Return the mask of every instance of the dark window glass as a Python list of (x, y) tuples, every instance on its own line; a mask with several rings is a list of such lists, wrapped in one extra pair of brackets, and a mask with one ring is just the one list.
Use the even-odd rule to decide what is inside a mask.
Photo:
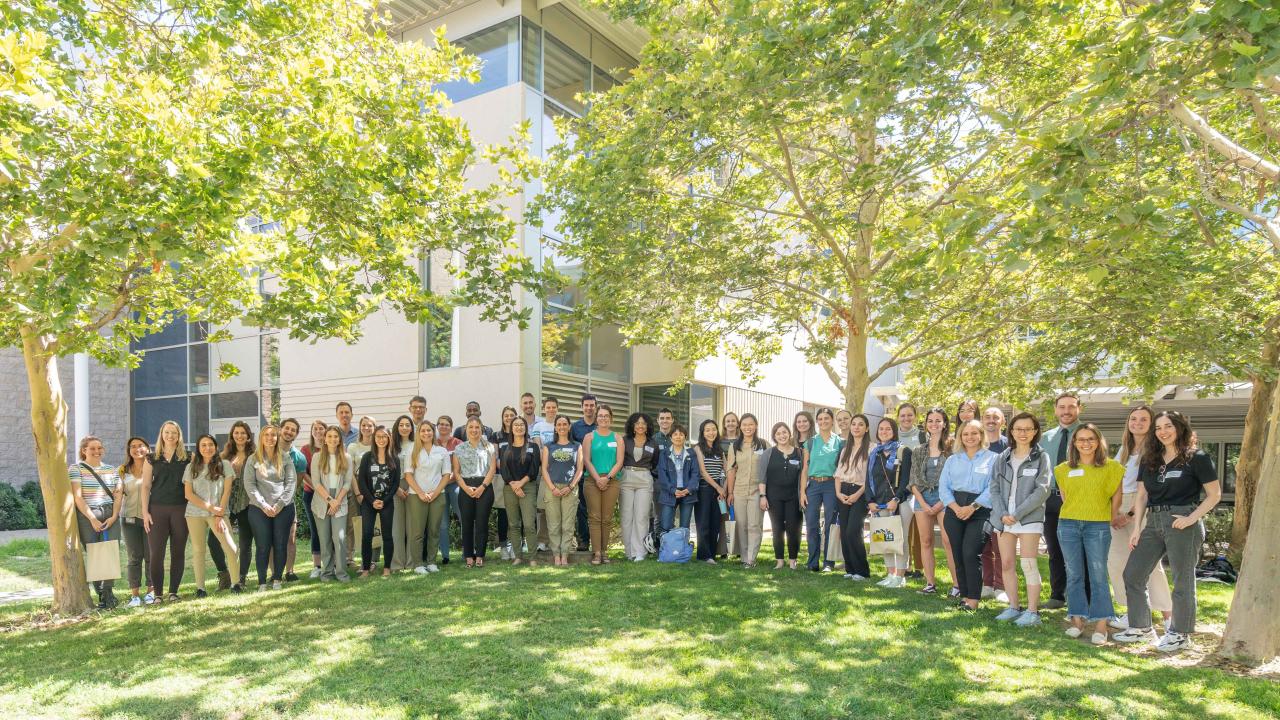
[(145, 439), (152, 444), (158, 436), (160, 427), (165, 421), (174, 420), (182, 429), (184, 438), (190, 438), (187, 413), (187, 397), (148, 400), (138, 400), (133, 403), (132, 426), (131, 434)]
[(187, 349), (182, 347), (168, 349), (147, 351), (138, 367), (131, 374), (133, 393), (135, 398), (185, 394), (187, 386)]
[(546, 95), (572, 111), (580, 114), (585, 111), (585, 105), (576, 97), (587, 92), (591, 69), (588, 61), (548, 34), (545, 39), (544, 56), (544, 91)]
[(1241, 447), (1241, 443), (1224, 443), (1225, 457), (1220, 469), (1220, 473), (1222, 477), (1223, 485), (1222, 490), (1223, 494), (1234, 494), (1236, 490), (1236, 467), (1238, 463), (1240, 455)]
[(573, 333), (566, 319), (567, 311), (549, 306), (544, 306), (541, 341), (542, 345), (542, 355), (544, 367), (555, 371), (583, 375), (587, 374), (586, 361), (586, 348), (583, 338)]
[(438, 88), (454, 103), (518, 82), (519, 76), (519, 18), (514, 18), (498, 25), (453, 42), (480, 60), (479, 80), (474, 84), (464, 80), (440, 84)]
[(197, 437), (202, 434), (208, 434), (210, 426), (209, 419), (209, 395), (194, 395), (189, 398), (189, 416), (192, 437)]
[(189, 346), (189, 358), (190, 392), (197, 393), (208, 392), (210, 383), (209, 368), (209, 349), (205, 342)]
[(439, 308), (432, 308), (430, 317), (424, 325), (425, 342), (424, 357), (427, 369), (449, 367), (451, 363), (452, 311)]
[(226, 419), (255, 418), (259, 416), (259, 394), (255, 391), (242, 391), (215, 394), (211, 395), (211, 417), (215, 419)]
[(209, 333), (207, 322), (202, 321), (189, 324), (189, 330), (191, 342), (197, 342), (206, 340)]
[(139, 350), (183, 344), (187, 342), (187, 324), (184, 317), (179, 316), (162, 330), (156, 333), (150, 334), (132, 342), (131, 345), (134, 350)]

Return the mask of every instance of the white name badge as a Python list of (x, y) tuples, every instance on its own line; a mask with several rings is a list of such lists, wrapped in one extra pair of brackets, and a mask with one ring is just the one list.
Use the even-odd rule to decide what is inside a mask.
[(1165, 473), (1165, 479), (1176, 479), (1181, 477), (1183, 472), (1182, 470), (1170, 470)]
[(1034, 477), (1036, 474), (1036, 469), (1032, 468), (1022, 470), (1022, 476), (1027, 477)]
[(607, 444), (608, 447), (612, 448), (616, 448), (617, 447), (617, 443), (616, 441), (612, 441)]
[(796, 466), (800, 465), (800, 460), (794, 459), (790, 460), (789, 461), (790, 464)]
[(1077, 468), (1069, 471), (1067, 475), (1069, 477), (1083, 477), (1085, 473), (1083, 468)]

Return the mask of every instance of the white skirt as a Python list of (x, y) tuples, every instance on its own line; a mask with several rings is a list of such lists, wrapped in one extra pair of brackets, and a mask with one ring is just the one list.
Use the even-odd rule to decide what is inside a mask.
[(1042, 522), (1035, 522), (1031, 523), (1017, 523), (1012, 526), (1005, 526), (1003, 532), (1007, 532), (1017, 534), (1043, 534), (1044, 526)]

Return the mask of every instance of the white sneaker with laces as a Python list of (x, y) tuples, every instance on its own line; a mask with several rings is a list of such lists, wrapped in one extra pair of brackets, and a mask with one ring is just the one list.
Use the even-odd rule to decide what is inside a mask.
[(429, 572), (426, 566), (419, 566), (414, 569), (413, 573), (421, 575), (426, 574)]
[(435, 564), (431, 564), (426, 567), (426, 572), (430, 573), (434, 573), (439, 572), (439, 567)]
[(1075, 639), (1080, 637), (1084, 632), (1079, 628), (1074, 626), (1070, 626), (1066, 629), (1065, 634), (1070, 638)]
[(1112, 636), (1114, 640), (1121, 643), (1131, 643), (1146, 642), (1154, 645), (1158, 643), (1159, 638), (1153, 628), (1128, 628)]
[(859, 574), (854, 574), (850, 576), (850, 579), (856, 582), (866, 581), (866, 580), (870, 579)]
[(994, 599), (996, 596), (996, 592), (994, 588), (987, 586), (983, 586), (980, 595), (981, 599)]
[(1014, 625), (1021, 627), (1029, 627), (1041, 624), (1041, 620), (1038, 612), (1027, 610), (1022, 613), (1019, 618), (1014, 621)]
[(888, 587), (895, 588), (905, 588), (907, 584), (906, 576), (896, 576), (895, 574), (893, 584)]
[(1008, 603), (1009, 599), (1007, 593), (1004, 591), (998, 591), (995, 596), (995, 600), (1002, 603)]
[(1193, 645), (1189, 635), (1170, 631), (1166, 633), (1156, 646), (1156, 649), (1160, 652), (1169, 653), (1191, 648)]
[(312, 579), (316, 579), (320, 577), (322, 572), (321, 568), (315, 566), (312, 570), (308, 576)]
[(995, 620), (999, 622), (1006, 622), (1014, 620), (1021, 616), (1022, 612), (1019, 608), (1009, 607), (996, 616)]
[(1091, 637), (1091, 643), (1094, 645), (1103, 645), (1107, 643), (1108, 637), (1106, 633), (1094, 632)]
[(877, 586), (884, 587), (889, 587), (893, 580), (893, 575), (887, 576), (877, 583)]
[(126, 607), (133, 608), (138, 608), (142, 606), (142, 599), (138, 596), (133, 596), (128, 603)]
[(279, 581), (273, 581), (272, 586), (272, 590), (281, 590), (283, 586), (281, 582)]
[(1113, 629), (1122, 631), (1127, 630), (1129, 626), (1127, 618), (1127, 613), (1123, 615), (1115, 616), (1108, 621), (1108, 625)]

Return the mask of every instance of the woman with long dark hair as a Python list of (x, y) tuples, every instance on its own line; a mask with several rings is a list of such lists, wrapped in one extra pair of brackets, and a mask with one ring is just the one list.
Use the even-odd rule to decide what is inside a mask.
[(792, 439), (798, 447), (804, 448), (808, 441), (814, 434), (816, 430), (816, 425), (814, 415), (807, 411), (801, 411), (795, 414), (790, 430)]
[(949, 596), (955, 598), (960, 596), (958, 576), (952, 549), (943, 520), (945, 508), (939, 494), (939, 482), (943, 467), (951, 454), (953, 439), (950, 433), (950, 422), (946, 411), (939, 406), (927, 410), (925, 421), (926, 440), (918, 452), (914, 452), (909, 482), (913, 498), (913, 512), (921, 548), (922, 568), (926, 584), (919, 592), (926, 594), (936, 593), (936, 557), (934, 549), (935, 527), (940, 528), (948, 568), (954, 583)]
[(871, 449), (869, 420), (866, 415), (860, 413), (852, 416), (849, 422), (849, 431), (841, 450), (835, 473), (838, 522), (841, 529), (841, 544), (844, 558), (845, 578), (857, 581), (869, 579), (870, 573), (862, 532), (868, 511), (865, 495), (868, 464)]
[(577, 511), (580, 500), (577, 489), (582, 479), (584, 458), (581, 445), (573, 441), (571, 435), (571, 423), (567, 416), (560, 415), (555, 418), (553, 440), (543, 443), (541, 468), (543, 484), (542, 492), (547, 495), (546, 510), (549, 544), (553, 557), (553, 563), (558, 566), (568, 566), (568, 554), (572, 549), (572, 540)]
[(1114, 639), (1124, 642), (1155, 641), (1146, 587), (1155, 566), (1168, 556), (1173, 583), (1173, 617), (1165, 635), (1156, 645), (1157, 651), (1173, 652), (1192, 647), (1191, 634), (1195, 631), (1197, 610), (1195, 570), (1204, 540), (1203, 517), (1213, 510), (1221, 498), (1221, 485), (1212, 459), (1193, 444), (1193, 430), (1184, 415), (1167, 410), (1156, 415), (1142, 455), (1140, 479), (1134, 521), (1141, 531), (1130, 538), (1132, 552), (1124, 572), (1124, 580), (1129, 601), (1128, 616), (1129, 628)]
[[(230, 462), (219, 456), (216, 439), (210, 435), (202, 435), (197, 440), (195, 453), (183, 476), (185, 496), (188, 502), (185, 512), (189, 535), (193, 544), (193, 560), (197, 587), (196, 598), (205, 597), (206, 533), (211, 532), (221, 545), (230, 567), (238, 567), (237, 548), (231, 536), (231, 529), (227, 520), (229, 513), (228, 507), (234, 479), (234, 470)], [(240, 582), (232, 584), (231, 591), (238, 593), (243, 590)]]
[[(121, 532), (124, 538), (128, 556), (127, 575), (132, 596), (128, 604), (129, 608), (142, 606), (141, 589), (144, 579), (150, 579), (150, 562), (147, 544), (147, 535), (143, 523), (142, 488), (151, 471), (149, 457), (151, 450), (145, 439), (138, 437), (130, 437), (126, 444), (125, 462), (117, 469), (122, 482), (123, 508), (121, 515)], [(147, 594), (152, 596), (152, 590), (148, 585)]]
[[(391, 436), (386, 427), (380, 425), (375, 428), (373, 439), (373, 449), (363, 456), (356, 475), (356, 482), (359, 489), (362, 532), (361, 541), (361, 563), (360, 578), (368, 577), (375, 561), (372, 543), (376, 521), (384, 528), (390, 528), (393, 522), (394, 507), (397, 490), (402, 482), (402, 471), (398, 456), (393, 450)], [(390, 577), (393, 551), (393, 543), (385, 536), (382, 543), (383, 577)]]
[(460, 489), (459, 503), (463, 553), (467, 567), (483, 567), (488, 539), (489, 518), (493, 505), (493, 485), (497, 470), (497, 448), (484, 436), (482, 424), (478, 417), (472, 417), (464, 424), (465, 440), (456, 447), (452, 456), (453, 475)]
[(752, 413), (744, 413), (739, 420), (738, 426), (739, 434), (732, 445), (734, 472), (728, 487), (736, 519), (734, 544), (745, 568), (751, 568), (755, 566), (763, 538), (763, 511), (760, 506), (760, 496), (759, 487), (763, 479), (761, 464), (765, 452), (769, 446), (759, 435), (759, 422)]
[[(236, 573), (235, 581), (243, 586), (247, 584), (247, 574), (252, 558), (254, 535), (249, 518), (249, 499), (246, 489), (246, 470), (251, 471), (251, 461), (256, 451), (253, 430), (245, 421), (236, 421), (232, 425), (221, 453), (222, 458), (230, 463), (233, 470), (232, 492), (229, 501), (228, 512), (236, 527), (236, 538), (240, 564), (238, 568), (228, 566), (229, 572)], [(206, 543), (212, 549), (219, 546), (216, 539), (211, 532)], [(220, 590), (229, 579), (229, 574), (225, 581), (220, 572)]]
[[(496, 518), (497, 542), (496, 548), (499, 552), (499, 557), (504, 560), (513, 560), (516, 554), (509, 541), (510, 517), (506, 509), (505, 479), (500, 471), (494, 478), (494, 510)], [(494, 432), (491, 439), (496, 448), (499, 460), (499, 466), (502, 453), (511, 442), (512, 434), (512, 425), (518, 414), (514, 407), (505, 406), (500, 413), (500, 429)]]
[(698, 462), (701, 481), (698, 487), (697, 521), (698, 529), (697, 558), (711, 564), (715, 564), (715, 557), (721, 532), (721, 518), (724, 513), (728, 497), (728, 485), (733, 468), (719, 441), (719, 427), (714, 420), (706, 419), (699, 426), (699, 440), (694, 449)]
[(508, 443), (500, 453), (499, 466), (504, 482), (504, 502), (510, 524), (515, 533), (515, 540), (512, 544), (512, 564), (520, 564), (527, 553), (530, 566), (537, 565), (534, 557), (537, 546), (536, 512), (537, 504), (537, 490), (542, 456), (529, 434), (527, 421), (521, 416), (515, 416), (510, 426)]
[(909, 486), (910, 469), (912, 462), (912, 452), (899, 444), (897, 423), (893, 418), (881, 418), (876, 427), (876, 445), (872, 450), (868, 461), (867, 490), (866, 494), (868, 513), (876, 513), (881, 517), (895, 517), (901, 522), (897, 533), (902, 540), (900, 552), (889, 552), (885, 554), (886, 578), (878, 584), (884, 587), (901, 588), (906, 586), (906, 574), (909, 564), (909, 554), (906, 542), (913, 513), (907, 500), (911, 493)]
[(653, 437), (654, 426), (649, 416), (643, 413), (633, 413), (625, 423), (623, 443), (623, 464), (620, 477), (620, 522), (625, 556), (637, 562), (644, 560), (646, 556), (644, 541), (649, 531), (653, 505), (653, 486), (657, 471), (657, 463), (659, 448)]
[[(1118, 605), (1129, 606), (1123, 574), (1131, 553), (1130, 541), (1137, 528), (1134, 518), (1134, 508), (1138, 495), (1141, 460), (1154, 423), (1155, 413), (1149, 406), (1143, 405), (1131, 409), (1115, 460), (1125, 467), (1121, 502), (1111, 520), (1112, 540), (1108, 557), (1108, 573), (1115, 601)], [(1167, 626), (1172, 616), (1172, 602), (1168, 579), (1162, 563), (1157, 563), (1147, 585), (1151, 608), (1161, 613)], [(1109, 624), (1120, 631), (1128, 628), (1127, 614), (1116, 617)]]
[(303, 487), (304, 511), (307, 515), (310, 529), (310, 546), (313, 563), (313, 567), (310, 573), (310, 579), (318, 579), (321, 575), (321, 557), (319, 535), (315, 528), (315, 519), (311, 514), (315, 492), (312, 480), (313, 473), (312, 462), (315, 455), (324, 445), (327, 425), (323, 420), (317, 419), (311, 423), (308, 441), (304, 444), (301, 450), (306, 462), (307, 467)]
[(407, 483), (403, 481), (403, 474), (407, 472), (411, 461), (411, 454), (415, 439), (415, 428), (412, 418), (407, 415), (400, 415), (391, 428), (392, 452), (397, 458), (402, 476), (396, 491), (392, 516), (391, 528), (382, 528), (383, 543), (391, 542), (392, 548), (392, 558), (390, 568), (393, 572), (409, 568), (407, 507), (410, 493)]
[(834, 563), (826, 558), (827, 542), (836, 514), (836, 496), (834, 484), (835, 466), (844, 441), (834, 432), (834, 414), (829, 408), (821, 408), (816, 414), (817, 432), (802, 446), (806, 450), (808, 473), (806, 484), (806, 496), (801, 498), (801, 504), (805, 511), (805, 521), (808, 545), (808, 568), (812, 571), (831, 572), (834, 568)]

